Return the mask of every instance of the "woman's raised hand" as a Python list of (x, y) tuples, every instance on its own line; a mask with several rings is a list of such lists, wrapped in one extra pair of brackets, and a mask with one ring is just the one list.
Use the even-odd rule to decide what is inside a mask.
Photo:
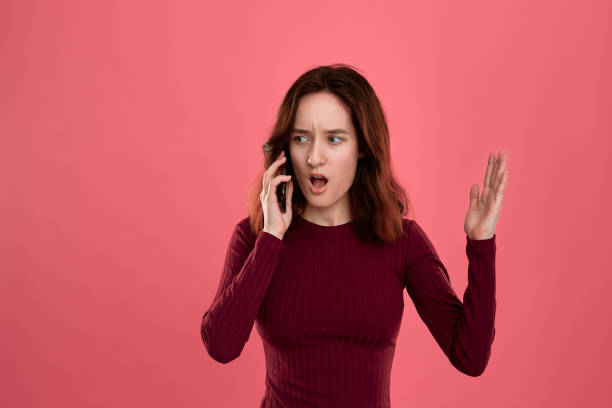
[[(286, 160), (284, 151), (282, 151), (277, 160), (272, 163), (264, 173), (263, 180), (263, 187), (260, 196), (264, 217), (264, 231), (277, 236), (281, 241), (292, 220), (292, 204), (293, 182), (290, 175), (277, 175), (279, 168)], [(286, 195), (286, 213), (281, 212), (276, 193), (277, 187), (282, 182), (287, 182)]]
[(494, 236), (496, 224), (501, 210), (504, 191), (508, 176), (508, 170), (506, 170), (507, 156), (503, 149), (496, 157), (494, 153), (490, 153), (488, 163), (486, 170), (482, 195), (479, 194), (479, 184), (472, 185), (470, 191), (470, 202), (464, 223), (464, 229), (469, 238), (476, 240), (482, 240), (491, 238)]

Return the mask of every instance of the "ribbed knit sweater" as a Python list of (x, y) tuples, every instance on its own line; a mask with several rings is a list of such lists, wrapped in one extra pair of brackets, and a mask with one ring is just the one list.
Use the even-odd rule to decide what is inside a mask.
[(229, 363), (240, 355), (255, 325), (263, 343), (266, 365), (265, 392), (259, 407), (390, 407), (390, 377), (396, 342), (404, 309), (403, 293), (404, 287), (413, 302), (417, 312), (452, 365), (467, 375), (480, 376), (488, 363), (495, 332), (495, 238), (474, 241), (466, 235), (466, 252), (468, 259), (468, 284), (461, 303), (452, 287), (448, 273), (427, 235), (415, 220), (403, 219), (404, 234), (401, 239), (384, 246), (361, 242), (353, 230), (353, 221), (337, 226), (324, 226), (313, 223), (294, 213), (290, 226), (282, 239), (263, 231), (256, 236), (250, 230), (248, 216), (237, 223), (230, 240), (219, 286), (211, 306), (203, 315), (200, 332), (208, 354), (219, 363)]

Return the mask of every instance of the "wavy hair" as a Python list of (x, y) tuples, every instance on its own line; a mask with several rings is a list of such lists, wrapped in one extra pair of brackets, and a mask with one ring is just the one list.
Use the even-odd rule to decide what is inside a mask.
[[(257, 236), (264, 228), (264, 219), (260, 195), (262, 188), (263, 173), (274, 161), (289, 142), (300, 98), (309, 93), (324, 91), (331, 92), (340, 98), (350, 109), (352, 122), (356, 130), (360, 150), (366, 155), (359, 158), (353, 183), (349, 190), (350, 203), (354, 229), (360, 239), (378, 244), (390, 243), (401, 237), (403, 233), (402, 217), (414, 209), (402, 187), (395, 179), (391, 167), (389, 132), (384, 112), (379, 100), (369, 82), (353, 67), (347, 64), (332, 64), (313, 68), (301, 75), (289, 88), (278, 111), (275, 125), (267, 141), (263, 144), (264, 166), (248, 199), (248, 208), (251, 230)], [(307, 201), (297, 182), (294, 181), (294, 189), (292, 197), (292, 214), (303, 214)]]

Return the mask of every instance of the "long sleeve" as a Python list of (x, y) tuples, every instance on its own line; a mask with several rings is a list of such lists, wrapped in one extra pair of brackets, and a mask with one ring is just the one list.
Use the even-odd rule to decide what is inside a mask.
[(211, 306), (203, 315), (200, 327), (201, 337), (209, 355), (215, 360), (221, 363), (228, 363), (239, 356), (249, 338), (260, 307), (277, 265), (281, 253), (285, 247), (285, 243), (277, 237), (264, 231), (260, 232), (253, 245), (245, 223), (238, 223), (235, 228), (230, 241), (218, 289)]
[(468, 259), (468, 284), (463, 297), (463, 303), (459, 300), (454, 291), (447, 271), (428, 237), (416, 221), (412, 220), (409, 243), (410, 260), (406, 269), (405, 279), (406, 289), (414, 303), (418, 313), (453, 366), (465, 374), (476, 377), (483, 373), (488, 363), (495, 334), (494, 324), (496, 308), (495, 255), (496, 251), (495, 234), (491, 239), (473, 240), (466, 235), (466, 252)]

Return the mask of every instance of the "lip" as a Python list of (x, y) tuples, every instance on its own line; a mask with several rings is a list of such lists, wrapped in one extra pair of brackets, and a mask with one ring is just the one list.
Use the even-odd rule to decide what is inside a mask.
[[(323, 194), (326, 190), (328, 183), (329, 185), (329, 179), (328, 181), (323, 187), (319, 188), (315, 187), (312, 183), (310, 179), (310, 177), (308, 177), (308, 184), (310, 188), (310, 191), (314, 194)], [(313, 174), (316, 175), (318, 174)]]

